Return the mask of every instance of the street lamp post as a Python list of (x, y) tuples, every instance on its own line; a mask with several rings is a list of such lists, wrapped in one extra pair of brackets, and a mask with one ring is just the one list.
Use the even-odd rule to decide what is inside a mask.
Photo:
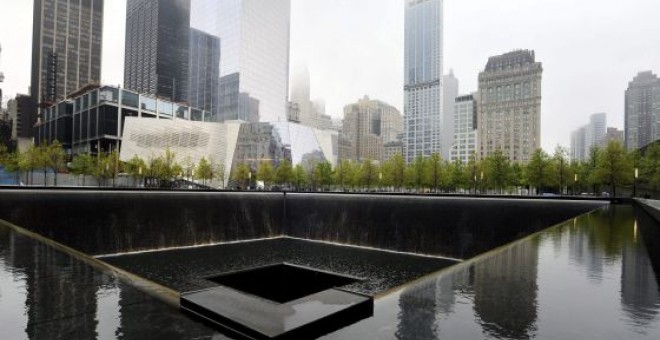
[(482, 170), (480, 175), (481, 187), (481, 194), (483, 194), (484, 188), (484, 182), (483, 184), (484, 178), (484, 173)]
[(575, 174), (574, 177), (574, 195), (577, 196), (577, 186), (578, 178), (578, 174)]
[(638, 168), (635, 168), (634, 176), (633, 189), (633, 197), (636, 197), (636, 183), (639, 176), (639, 172)]

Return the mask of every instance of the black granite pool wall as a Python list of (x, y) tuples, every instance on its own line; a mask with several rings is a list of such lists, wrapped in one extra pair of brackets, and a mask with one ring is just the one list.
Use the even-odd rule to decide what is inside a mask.
[(606, 205), (604, 201), (584, 201), (537, 199), (476, 198), (363, 195), (339, 195), (297, 194), (291, 193), (286, 195), (286, 221), (285, 234), (299, 238), (326, 241), (391, 250), (461, 258), (468, 258)]
[(215, 193), (193, 192), (105, 191), (71, 190), (1, 190), (0, 195), (0, 218), (73, 248), (92, 255), (117, 253), (214, 243), (282, 236), (283, 198), (282, 193)]
[(607, 204), (599, 201), (574, 201), (543, 199), (432, 197), (397, 195), (307, 194), (299, 193), (178, 192), (65, 190), (0, 190), (0, 218), (91, 255), (108, 254), (285, 236), (391, 250), (461, 258), (468, 258)]

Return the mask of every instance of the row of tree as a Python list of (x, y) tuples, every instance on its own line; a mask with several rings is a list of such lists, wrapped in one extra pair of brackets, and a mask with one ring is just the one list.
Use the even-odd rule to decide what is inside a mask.
[[(467, 163), (446, 161), (436, 154), (426, 158), (419, 156), (407, 165), (400, 153), (382, 164), (369, 160), (358, 162), (343, 160), (335, 167), (324, 161), (293, 165), (287, 159), (274, 166), (271, 161), (263, 161), (256, 166), (243, 163), (236, 166), (229, 176), (233, 186), (245, 188), (254, 186), (256, 181), (263, 182), (267, 188), (274, 186), (289, 187), (296, 190), (370, 190), (379, 189), (399, 191), (468, 192), (522, 193), (524, 187), (530, 193), (552, 192), (558, 194), (589, 192), (596, 193), (605, 186), (615, 196), (618, 188), (636, 183), (654, 187), (660, 186), (660, 144), (650, 146), (643, 155), (638, 152), (628, 153), (619, 142), (610, 142), (604, 149), (591, 149), (588, 159), (583, 162), (570, 162), (567, 149), (558, 146), (552, 156), (540, 149), (535, 151), (526, 165), (513, 163), (499, 150), (480, 160), (473, 154)], [(10, 153), (0, 149), (0, 162), (10, 172), (25, 173), (30, 184), (35, 171), (42, 171), (45, 179), (48, 171), (55, 173), (53, 183), (57, 186), (57, 173), (62, 172), (96, 177), (99, 184), (106, 184), (122, 173), (133, 178), (135, 183), (142, 183), (146, 187), (169, 187), (177, 180), (192, 179), (207, 185), (216, 180), (223, 185), (226, 181), (224, 163), (203, 158), (195, 165), (188, 156), (178, 163), (174, 152), (167, 150), (162, 155), (145, 160), (136, 156), (127, 162), (121, 162), (116, 151), (98, 155), (82, 154), (75, 157), (67, 164), (65, 151), (57, 141), (50, 145), (34, 146), (20, 153)]]
[[(334, 167), (328, 162), (319, 162), (292, 166), (290, 162), (284, 161), (274, 168), (270, 161), (262, 162), (255, 170), (246, 164), (239, 164), (232, 173), (231, 179), (243, 186), (249, 186), (254, 180), (264, 182), (266, 187), (275, 185), (291, 187), (298, 190), (363, 190), (384, 189), (398, 191), (406, 190), (440, 192), (470, 192), (521, 193), (524, 187), (530, 193), (551, 192), (557, 194), (573, 194), (585, 192), (598, 193), (601, 187), (615, 195), (618, 187), (631, 185), (634, 181), (654, 186), (660, 185), (660, 145), (651, 146), (643, 157), (638, 152), (628, 153), (619, 142), (611, 142), (604, 149), (593, 148), (585, 162), (571, 162), (567, 150), (559, 146), (551, 156), (541, 149), (535, 151), (526, 165), (514, 164), (499, 150), (480, 160), (473, 154), (467, 163), (446, 161), (436, 154), (426, 158), (419, 156), (407, 165), (400, 153), (382, 164), (369, 160), (360, 163), (344, 160)], [(634, 178), (636, 168), (639, 178)]]

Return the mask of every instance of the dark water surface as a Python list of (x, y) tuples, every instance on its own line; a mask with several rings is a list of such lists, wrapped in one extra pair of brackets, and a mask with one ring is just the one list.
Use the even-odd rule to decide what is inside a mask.
[(135, 289), (107, 274), (100, 272), (80, 261), (0, 225), (0, 340), (27, 339), (147, 339), (228, 339), (210, 329), (183, 316), (177, 309), (163, 303)]
[(658, 258), (648, 255), (647, 246), (657, 249), (660, 238), (645, 239), (646, 235), (657, 235), (660, 226), (642, 212), (635, 213), (630, 206), (614, 206), (567, 222), (536, 235), (453, 267), (433, 277), (376, 301), (374, 317), (327, 336), (327, 339), (556, 339), (660, 339), (660, 294), (657, 271)]
[[(660, 289), (658, 283), (660, 268), (660, 226), (647, 215), (628, 206), (613, 206), (572, 220), (527, 238), (456, 265), (383, 296), (375, 301), (374, 316), (324, 337), (330, 339), (660, 339)], [(153, 299), (111, 276), (40, 243), (0, 226), (0, 339), (226, 339), (210, 329), (187, 318), (175, 308)], [(175, 273), (162, 278), (183, 290), (198, 285), (185, 277), (192, 273), (216, 273), (219, 263), (227, 262), (236, 267), (281, 260), (285, 255), (277, 255), (281, 244), (265, 242), (251, 244), (248, 252), (235, 251), (247, 244), (221, 248), (210, 247), (190, 249), (190, 255), (162, 252), (142, 264), (144, 273)], [(382, 283), (391, 279), (383, 273), (400, 271), (409, 266), (404, 259), (400, 267), (382, 252), (373, 257), (344, 247), (321, 249), (320, 245), (303, 242), (287, 245), (286, 257), (308, 259), (298, 264), (309, 266), (326, 263), (329, 267), (323, 269), (361, 276), (360, 271), (382, 273), (369, 289), (380, 289)], [(191, 255), (201, 251), (209, 253), (198, 259)]]
[(270, 240), (264, 240), (221, 245), (132, 254), (119, 256), (102, 257), (101, 260), (180, 292), (193, 291), (218, 285), (207, 278), (225, 273), (280, 263), (288, 263), (360, 278), (364, 281), (341, 287), (347, 290), (373, 295), (388, 290), (455, 264), (457, 261), (434, 257), (427, 257), (388, 252), (287, 238), (279, 238)]

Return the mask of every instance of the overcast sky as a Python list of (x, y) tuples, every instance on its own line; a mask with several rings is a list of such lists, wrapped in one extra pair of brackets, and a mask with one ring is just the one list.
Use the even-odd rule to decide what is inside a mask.
[[(516, 49), (534, 49), (538, 61), (543, 62), (542, 146), (549, 152), (558, 144), (569, 146), (570, 131), (587, 122), (590, 114), (600, 112), (608, 113), (608, 125), (623, 128), (624, 92), (628, 83), (638, 71), (649, 70), (660, 73), (660, 24), (657, 20), (660, 4), (659, 0), (604, 1), (600, 0), (445, 0), (444, 65), (446, 73), (452, 67), (460, 83), (460, 93), (469, 93), (477, 89), (477, 77), (490, 56)], [(388, 102), (403, 111), (403, 20), (404, 0), (292, 0), (291, 63), (292, 70), (304, 63), (309, 64), (312, 97), (326, 100), (328, 114), (341, 118), (343, 106), (365, 95)], [(0, 68), (7, 77), (2, 87), (6, 98), (18, 92), (25, 93), (29, 85), (31, 42), (32, 0), (0, 0), (0, 42), (2, 49)], [(123, 63), (125, 12), (125, 0), (106, 0), (102, 83), (115, 85), (123, 83)]]

